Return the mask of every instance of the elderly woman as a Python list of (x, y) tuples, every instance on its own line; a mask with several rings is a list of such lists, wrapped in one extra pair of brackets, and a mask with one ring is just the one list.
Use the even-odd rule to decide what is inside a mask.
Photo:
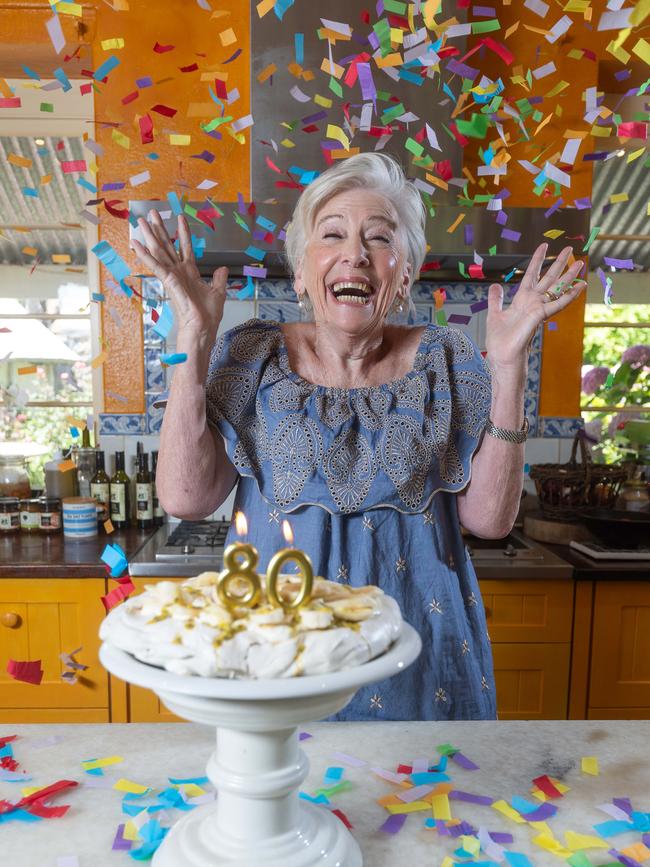
[(281, 524), (289, 515), (297, 545), (310, 555), (316, 574), (353, 585), (376, 584), (399, 602), (404, 618), (420, 632), (424, 648), (419, 660), (398, 677), (363, 688), (335, 720), (495, 719), (496, 705), (490, 644), (477, 580), (461, 536), (461, 526), (483, 538), (506, 536), (513, 524), (521, 495), (526, 424), (523, 411), (528, 345), (538, 325), (570, 303), (585, 286), (575, 280), (583, 262), (566, 267), (572, 248), (565, 248), (542, 278), (545, 245), (537, 248), (511, 305), (503, 310), (501, 285), (489, 286), (486, 344), (489, 368), (470, 339), (454, 327), (400, 325), (425, 254), (424, 209), (418, 191), (389, 156), (363, 153), (326, 170), (302, 192), (287, 234), (286, 248), (304, 321), (289, 324), (252, 320), (224, 334), (214, 345), (224, 307), (227, 270), (218, 268), (208, 286), (198, 277), (187, 222), (179, 217), (180, 252), (176, 252), (156, 212), (140, 224), (147, 247), (133, 242), (141, 262), (163, 282), (173, 305), (178, 326), (177, 351), (187, 352), (187, 361), (175, 371), (161, 435), (157, 482), (160, 501), (170, 514), (195, 520), (214, 512), (237, 484), (236, 507), (248, 516), (249, 540), (259, 550), (261, 568), (284, 543)]

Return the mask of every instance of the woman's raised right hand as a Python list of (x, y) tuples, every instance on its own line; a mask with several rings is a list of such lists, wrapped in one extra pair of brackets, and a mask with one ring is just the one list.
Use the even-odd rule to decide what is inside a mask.
[(202, 280), (193, 253), (190, 231), (184, 214), (178, 216), (179, 252), (175, 249), (159, 213), (155, 209), (150, 212), (151, 224), (142, 218), (138, 218), (138, 225), (146, 242), (146, 246), (135, 239), (131, 240), (132, 248), (140, 261), (163, 285), (170, 300), (177, 322), (179, 336), (206, 337), (212, 345), (222, 318), (226, 294), (227, 268), (221, 267), (214, 271), (211, 282), (207, 283)]

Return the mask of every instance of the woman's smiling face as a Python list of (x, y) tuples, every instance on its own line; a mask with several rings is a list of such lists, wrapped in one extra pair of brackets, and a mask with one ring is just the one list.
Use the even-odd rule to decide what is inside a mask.
[(368, 333), (383, 324), (397, 294), (405, 298), (408, 291), (410, 268), (408, 264), (402, 235), (397, 224), (397, 214), (389, 201), (383, 195), (359, 188), (335, 195), (317, 212), (301, 264), (296, 273), (295, 286), (298, 293), (307, 292), (314, 309), (316, 323), (337, 325), (347, 333)]

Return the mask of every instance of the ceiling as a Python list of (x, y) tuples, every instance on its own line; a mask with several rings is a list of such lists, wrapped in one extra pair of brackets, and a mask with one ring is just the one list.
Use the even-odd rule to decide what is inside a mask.
[[(31, 267), (37, 259), (41, 265), (53, 264), (52, 255), (66, 254), (70, 256), (69, 266), (85, 267), (87, 262), (86, 229), (79, 214), (91, 194), (77, 183), (80, 173), (65, 173), (60, 166), (63, 162), (85, 159), (81, 138), (42, 137), (40, 146), (33, 137), (0, 136), (0, 264)], [(13, 164), (9, 160), (10, 153), (31, 160), (31, 167), (27, 168)], [(37, 190), (38, 196), (26, 195), (23, 191), (25, 187)], [(36, 248), (37, 254), (22, 252), (25, 247)]]
[[(603, 260), (605, 256), (620, 259), (632, 259), (638, 270), (650, 271), (650, 217), (647, 212), (650, 187), (650, 171), (647, 150), (632, 162), (627, 163), (627, 156), (640, 148), (638, 140), (635, 147), (628, 147), (625, 152), (619, 151), (605, 161), (597, 162), (594, 167), (592, 198), (591, 227), (600, 226), (599, 235), (642, 235), (647, 240), (595, 240), (589, 252), (589, 268), (594, 271), (601, 266), (606, 270), (610, 270)], [(622, 193), (628, 194), (628, 202), (609, 204), (610, 197)]]

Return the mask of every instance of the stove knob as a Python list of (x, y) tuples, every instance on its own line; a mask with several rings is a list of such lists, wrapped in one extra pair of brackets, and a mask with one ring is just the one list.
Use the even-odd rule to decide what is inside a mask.
[(186, 544), (181, 548), (182, 552), (184, 555), (188, 555), (194, 553), (195, 547), (190, 544)]
[(517, 556), (517, 551), (512, 544), (513, 543), (508, 543), (506, 547), (503, 552), (504, 556), (511, 558)]

